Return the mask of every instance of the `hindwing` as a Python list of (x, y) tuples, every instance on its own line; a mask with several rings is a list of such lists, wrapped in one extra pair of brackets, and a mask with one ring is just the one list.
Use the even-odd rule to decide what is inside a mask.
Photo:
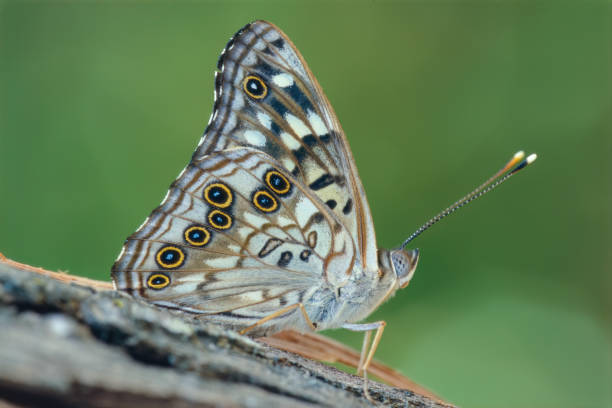
[(254, 322), (285, 305), (300, 302), (309, 297), (324, 281), (342, 279), (350, 273), (355, 262), (356, 250), (350, 234), (333, 214), (318, 200), (310, 198), (307, 190), (275, 160), (265, 153), (250, 148), (237, 148), (214, 153), (199, 161), (190, 164), (173, 184), (162, 203), (127, 241), (121, 254), (113, 267), (112, 274), (116, 287), (160, 305), (205, 314), (231, 313)]

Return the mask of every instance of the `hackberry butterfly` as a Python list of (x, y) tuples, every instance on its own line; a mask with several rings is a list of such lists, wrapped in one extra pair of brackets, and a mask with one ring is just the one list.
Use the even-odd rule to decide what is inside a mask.
[[(385, 326), (385, 322), (359, 323), (398, 289), (407, 286), (417, 266), (418, 250), (404, 250), (408, 241), (439, 219), (492, 188), (487, 186), (523, 158), (519, 154), (496, 176), (424, 226), (399, 248), (391, 250), (377, 248), (372, 218), (347, 140), (329, 102), (298, 51), (286, 35), (269, 22), (257, 21), (242, 28), (229, 42), (220, 57), (215, 75), (215, 104), (208, 126), (190, 162), (170, 188), (163, 202), (127, 240), (111, 272), (115, 287), (158, 305), (193, 313), (244, 333), (263, 335), (287, 329), (310, 331), (342, 327), (350, 330), (366, 332), (360, 367), (365, 374)], [(371, 331), (376, 333), (368, 352)], [(525, 166), (533, 156), (514, 170)], [(515, 172), (510, 171), (498, 184)]]

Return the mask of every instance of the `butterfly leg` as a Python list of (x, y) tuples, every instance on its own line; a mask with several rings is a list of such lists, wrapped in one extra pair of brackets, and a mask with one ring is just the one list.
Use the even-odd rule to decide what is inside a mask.
[[(364, 394), (368, 400), (373, 401), (369, 393), (368, 386), (367, 370), (372, 360), (382, 336), (386, 324), (385, 320), (376, 322), (363, 324), (357, 324), (345, 323), (342, 327), (352, 331), (365, 331), (364, 340), (361, 352), (359, 364), (357, 370), (357, 374), (363, 374), (364, 381), (363, 386)], [(372, 330), (376, 330), (373, 342), (369, 348), (369, 353), (368, 350), (368, 346), (370, 342), (371, 334)]]
[(302, 303), (297, 303), (281, 309), (261, 319), (252, 325), (244, 329), (243, 329), (238, 333), (243, 334), (269, 321), (297, 308), (299, 308), (306, 322), (311, 328), (314, 332), (316, 330), (316, 326), (312, 322), (309, 317)]

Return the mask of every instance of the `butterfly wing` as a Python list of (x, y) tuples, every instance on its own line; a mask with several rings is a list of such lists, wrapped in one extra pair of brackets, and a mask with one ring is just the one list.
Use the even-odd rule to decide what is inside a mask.
[[(355, 247), (350, 234), (334, 215), (318, 200), (309, 198), (307, 190), (273, 158), (258, 150), (241, 147), (217, 152), (189, 165), (172, 185), (164, 201), (127, 241), (112, 270), (115, 287), (162, 306), (215, 316), (215, 320), (232, 327), (243, 328), (278, 310), (284, 306), (302, 302), (311, 297), (330, 276), (323, 276), (327, 271), (350, 272), (355, 261)], [(305, 323), (296, 313), (288, 318), (299, 317), (289, 326), (299, 328)], [(279, 326), (284, 326), (283, 319), (273, 322)]]
[[(333, 325), (334, 308), (340, 307), (334, 289), (346, 283), (349, 278), (358, 279), (365, 273), (375, 278), (378, 269), (374, 232), (370, 213), (345, 136), (331, 107), (298, 51), (284, 34), (269, 22), (257, 21), (246, 26), (232, 38), (221, 55), (216, 74), (215, 104), (209, 124), (190, 163), (171, 187), (163, 202), (127, 241), (112, 270), (115, 287), (159, 305), (206, 315), (229, 327), (244, 328), (288, 305), (303, 303), (312, 321)], [(267, 332), (283, 328), (308, 329), (299, 311), (295, 310), (266, 324)]]
[(376, 273), (378, 269), (375, 235), (370, 211), (347, 140), (331, 106), (298, 50), (284, 33), (273, 24), (263, 21), (256, 21), (241, 29), (228, 43), (219, 60), (215, 80), (215, 104), (209, 124), (194, 155), (194, 161), (201, 160), (211, 153), (237, 146), (246, 146), (263, 151), (273, 157), (315, 196), (328, 206), (355, 239), (358, 250), (357, 261), (365, 273)]

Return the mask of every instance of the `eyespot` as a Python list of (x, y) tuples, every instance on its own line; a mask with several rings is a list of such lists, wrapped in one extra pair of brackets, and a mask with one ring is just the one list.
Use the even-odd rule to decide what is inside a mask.
[(205, 228), (197, 225), (194, 225), (187, 228), (184, 232), (184, 237), (185, 241), (191, 245), (199, 247), (202, 247), (209, 243), (211, 237), (211, 233)]
[(164, 288), (170, 284), (170, 278), (167, 276), (163, 274), (153, 274), (148, 278), (147, 283), (148, 287), (152, 289), (159, 290)]
[(308, 259), (312, 253), (310, 250), (305, 249), (299, 255), (301, 260), (307, 262), (308, 260)]
[(275, 197), (271, 193), (264, 189), (258, 190), (253, 194), (252, 201), (256, 208), (264, 212), (272, 212), (278, 210), (278, 203)]
[(203, 195), (205, 200), (210, 204), (217, 207), (222, 208), (226, 208), (230, 206), (233, 200), (233, 195), (229, 187), (224, 184), (216, 182), (209, 185), (204, 189)]
[(175, 246), (165, 246), (158, 251), (156, 256), (156, 260), (159, 266), (165, 269), (174, 269), (180, 267), (183, 263), (185, 259), (185, 255), (183, 251), (179, 248)]
[(264, 180), (266, 184), (271, 190), (277, 194), (281, 195), (285, 195), (289, 193), (291, 189), (291, 184), (283, 174), (275, 170), (270, 170), (264, 175)]
[(232, 226), (232, 221), (231, 216), (219, 210), (212, 210), (208, 215), (208, 220), (210, 225), (214, 228), (222, 230), (228, 229)]
[(267, 94), (268, 90), (266, 85), (264, 81), (260, 77), (253, 75), (249, 75), (244, 79), (243, 86), (244, 91), (252, 98), (257, 99), (263, 99)]

